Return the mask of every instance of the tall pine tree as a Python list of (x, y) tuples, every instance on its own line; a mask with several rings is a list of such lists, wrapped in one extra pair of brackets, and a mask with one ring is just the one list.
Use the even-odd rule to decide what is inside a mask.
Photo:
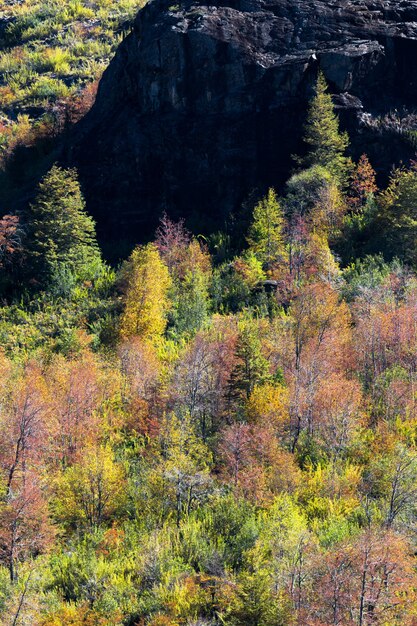
[(31, 208), (31, 219), (32, 225), (27, 248), (29, 260), (37, 272), (37, 277), (42, 284), (48, 284), (63, 272), (63, 268), (83, 280), (91, 279), (102, 266), (100, 251), (96, 239), (94, 221), (86, 212), (84, 199), (81, 192), (76, 170), (72, 169), (66, 170), (54, 165), (40, 182), (36, 199)]
[(349, 142), (347, 133), (340, 131), (338, 118), (335, 113), (331, 96), (328, 92), (328, 87), (324, 75), (320, 71), (316, 85), (316, 94), (310, 103), (305, 130), (304, 142), (309, 146), (309, 150), (305, 158), (300, 160), (305, 167), (321, 166), (326, 169), (341, 183), (346, 179), (350, 162), (345, 153)]
[(261, 200), (255, 207), (253, 213), (253, 221), (249, 231), (248, 240), (250, 250), (261, 263), (265, 270), (269, 270), (274, 265), (280, 262), (286, 257), (286, 252), (283, 232), (284, 226), (284, 219), (283, 212), (277, 199), (275, 191), (271, 188), (268, 192), (267, 196)]

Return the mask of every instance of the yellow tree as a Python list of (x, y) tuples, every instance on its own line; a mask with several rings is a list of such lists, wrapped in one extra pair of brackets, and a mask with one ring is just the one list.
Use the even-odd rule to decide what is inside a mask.
[(167, 266), (162, 260), (155, 244), (149, 244), (135, 249), (131, 255), (125, 269), (125, 295), (124, 300), (125, 308), (121, 320), (121, 334), (124, 339), (133, 336), (138, 336), (145, 340), (156, 341), (163, 333), (166, 327), (166, 314), (169, 307), (168, 292), (171, 285), (171, 280)]
[(55, 480), (55, 501), (53, 507), (55, 518), (69, 528), (76, 528), (82, 526), (92, 530), (113, 519), (126, 503), (126, 480), (124, 467), (115, 461), (113, 453), (109, 446), (91, 446), (84, 454), (79, 463), (68, 468)]

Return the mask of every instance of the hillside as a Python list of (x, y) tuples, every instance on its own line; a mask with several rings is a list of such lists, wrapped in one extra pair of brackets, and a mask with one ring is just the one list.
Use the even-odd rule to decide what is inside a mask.
[(139, 0), (102, 0), (87, 2), (75, 0), (52, 0), (48, 1), (28, 0), (10, 0), (0, 5), (0, 114), (1, 132), (0, 161), (4, 161), (16, 145), (33, 141), (46, 133), (56, 133), (65, 122), (65, 113), (79, 118), (92, 103), (95, 93), (95, 84), (108, 64), (123, 36), (129, 29), (135, 15), (142, 4)]
[[(130, 30), (132, 4), (13, 3), (3, 8), (3, 63), (9, 64), (2, 88), (10, 101), (4, 109), (2, 184), (15, 200), (0, 213), (0, 626), (417, 626), (417, 161), (413, 159), (415, 141), (417, 1), (249, 0), (211, 5), (154, 0), (141, 9)], [(96, 90), (97, 76), (117, 45), (116, 52)], [(41, 98), (33, 95), (46, 83), (54, 88)], [(129, 32), (117, 47), (118, 35), (125, 27)]]

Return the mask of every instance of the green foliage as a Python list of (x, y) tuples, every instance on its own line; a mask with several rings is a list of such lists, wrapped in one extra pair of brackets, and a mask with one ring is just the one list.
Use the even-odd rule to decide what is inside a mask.
[(401, 169), (395, 171), (391, 178), (388, 188), (381, 194), (378, 204), (379, 209), (376, 220), (377, 233), (382, 250), (389, 260), (397, 257), (414, 266), (417, 262), (416, 250), (417, 234), (417, 215), (416, 211), (417, 193), (417, 171), (412, 167), (410, 170)]
[(182, 281), (177, 281), (173, 289), (173, 293), (172, 297), (173, 305), (170, 315), (170, 326), (169, 333), (175, 338), (180, 338), (186, 336), (192, 336), (201, 328), (208, 317), (209, 302), (208, 295), (208, 276), (198, 268), (194, 270), (188, 271), (186, 275)]
[[(312, 163), (288, 181), (282, 210), (273, 189), (255, 208), (246, 250), (233, 250), (229, 235), (218, 233), (209, 239), (213, 255), (183, 227), (164, 215), (154, 243), (138, 246), (117, 273), (103, 263), (75, 172), (54, 166), (40, 184), (29, 232), (15, 215), (0, 219), (0, 269), (4, 287), (0, 323), (0, 622), (41, 626), (286, 626), (347, 624), (409, 626), (415, 623), (417, 582), (413, 542), (417, 504), (417, 428), (415, 419), (417, 374), (417, 277), (404, 261), (414, 265), (415, 169), (395, 171), (387, 191), (377, 194), (373, 169), (363, 155), (345, 193), (343, 141), (322, 78), (311, 110), (326, 119), (312, 154), (317, 160), (330, 136), (329, 161)], [(25, 59), (29, 67), (4, 54), (0, 66), (34, 85), (36, 68), (67, 72), (79, 44), (68, 54), (54, 46), (47, 54)], [(18, 37), (36, 37), (59, 6), (52, 2), (38, 23), (30, 13)], [(377, 254), (355, 258), (369, 229), (375, 234), (388, 227)], [(68, 25), (98, 6), (71, 1), (62, 5)], [(349, 265), (342, 270), (331, 246), (346, 232)], [(10, 291), (15, 275), (22, 282)], [(112, 0), (100, 0), (105, 11)]]
[[(88, 87), (99, 79), (127, 27), (143, 4), (143, 0), (93, 0), (87, 4), (81, 1), (67, 0), (27, 0), (20, 2), (13, 0), (2, 7), (6, 26), (1, 34), (0, 72), (3, 78), (0, 88), (0, 109), (5, 126), (0, 149), (0, 162), (4, 162), (17, 145), (31, 143), (38, 136), (53, 134), (65, 124), (64, 110), (66, 106), (75, 122), (92, 104)], [(79, 112), (74, 111), (73, 99), (79, 100)], [(26, 113), (30, 116), (25, 123)]]
[(332, 183), (332, 175), (326, 167), (321, 164), (313, 164), (308, 168), (291, 176), (286, 185), (287, 191), (285, 202), (286, 209), (291, 213), (303, 215), (310, 212), (318, 201), (320, 197), (320, 193)]
[(232, 392), (239, 396), (243, 394), (247, 398), (249, 397), (256, 385), (264, 383), (271, 379), (270, 366), (268, 361), (262, 353), (262, 344), (259, 334), (259, 325), (253, 320), (244, 318), (240, 324), (238, 340), (236, 346), (236, 364), (231, 375), (231, 386)]
[(385, 262), (381, 254), (376, 256), (367, 256), (362, 259), (358, 259), (343, 270), (343, 275), (346, 282), (344, 288), (344, 295), (348, 300), (352, 300), (366, 290), (374, 291), (380, 287), (389, 274), (391, 269), (390, 265)]
[(256, 205), (253, 212), (253, 221), (249, 231), (248, 240), (250, 250), (266, 270), (270, 268), (273, 264), (279, 263), (286, 255), (283, 232), (284, 220), (283, 213), (278, 201), (274, 190), (270, 189), (267, 196)]
[(204, 520), (208, 533), (218, 552), (221, 556), (225, 567), (230, 568), (234, 571), (240, 571), (245, 561), (245, 554), (254, 544), (259, 532), (255, 508), (247, 501), (238, 499), (231, 495), (222, 496), (218, 495), (209, 500), (209, 507), (200, 513)]
[(91, 217), (86, 214), (85, 204), (75, 170), (64, 170), (55, 165), (40, 183), (36, 199), (31, 208), (31, 230), (27, 247), (29, 258), (37, 271), (37, 277), (41, 284), (57, 289), (66, 293), (70, 292), (77, 282), (92, 281), (99, 278), (104, 269), (95, 236), (95, 225)]
[(319, 166), (329, 171), (338, 181), (343, 182), (346, 178), (349, 162), (345, 156), (345, 152), (348, 146), (348, 134), (339, 132), (339, 122), (334, 110), (331, 96), (328, 92), (328, 87), (324, 75), (319, 73), (316, 85), (316, 94), (310, 103), (305, 130), (304, 140), (309, 149), (307, 156), (303, 160), (303, 164), (308, 167), (313, 166)]

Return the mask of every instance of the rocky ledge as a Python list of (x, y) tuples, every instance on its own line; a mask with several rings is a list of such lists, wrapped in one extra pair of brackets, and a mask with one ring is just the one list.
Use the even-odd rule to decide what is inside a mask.
[[(280, 185), (291, 169), (291, 154), (299, 149), (306, 106), (319, 68), (324, 71), (344, 123), (353, 135), (353, 149), (357, 152), (366, 149), (377, 166), (386, 172), (397, 159), (409, 157), (411, 148), (401, 139), (401, 111), (407, 109), (407, 121), (414, 120), (413, 110), (417, 107), (417, 0), (231, 0), (210, 5), (190, 1), (174, 4), (175, 0), (152, 0), (138, 14), (133, 30), (122, 43), (101, 82), (95, 106), (78, 127), (67, 149), (66, 160), (79, 168), (89, 202), (103, 231), (139, 239), (147, 236), (164, 208), (172, 216), (183, 215), (201, 226), (221, 225), (254, 190), (261, 191), (270, 184)], [(390, 130), (384, 133), (384, 118)]]

